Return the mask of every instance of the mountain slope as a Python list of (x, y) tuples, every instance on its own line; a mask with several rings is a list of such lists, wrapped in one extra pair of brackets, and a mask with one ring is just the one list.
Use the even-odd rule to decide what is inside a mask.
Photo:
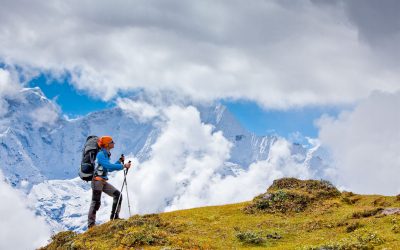
[[(143, 121), (125, 109), (117, 107), (92, 113), (74, 120), (64, 118), (52, 100), (47, 99), (39, 88), (24, 89), (16, 96), (6, 99), (10, 108), (7, 114), (0, 121), (0, 167), (8, 181), (15, 187), (23, 190), (28, 194), (30, 206), (35, 210), (37, 214), (43, 216), (55, 231), (70, 229), (80, 232), (86, 229), (86, 215), (91, 197), (90, 185), (76, 178), (80, 162), (82, 146), (88, 135), (112, 135), (117, 144), (113, 152), (113, 158), (122, 153), (136, 158), (140, 163), (144, 163), (151, 155), (152, 147), (162, 132), (162, 118), (157, 117)], [(271, 149), (281, 138), (274, 136), (258, 136), (244, 129), (224, 105), (216, 104), (191, 106), (199, 116), (201, 124), (212, 127), (212, 133), (220, 131), (232, 145), (229, 158), (213, 169), (211, 181), (238, 176), (248, 170), (253, 165), (263, 161), (262, 165), (270, 164)], [(296, 163), (294, 168), (306, 169), (311, 173), (318, 173), (318, 178), (323, 178), (324, 160), (320, 153), (320, 148), (317, 144), (311, 148), (297, 143), (289, 146), (288, 158), (293, 158)], [(160, 212), (185, 193), (194, 178), (185, 177), (196, 173), (191, 170), (182, 179), (171, 184), (176, 190), (164, 197), (165, 202), (157, 209), (149, 209), (137, 201), (135, 207), (143, 212)], [(248, 199), (263, 188), (262, 184), (258, 190), (243, 198), (237, 199), (239, 195), (235, 194), (221, 202), (219, 196), (209, 203), (214, 205)], [(102, 212), (98, 216), (98, 221), (103, 222), (108, 218), (106, 211), (109, 211), (109, 201), (106, 197), (102, 202)], [(151, 99), (131, 99), (135, 102), (148, 102), (152, 106)], [(139, 196), (144, 197), (144, 190), (133, 189)], [(204, 153), (195, 151), (193, 155), (197, 157)], [(196, 197), (203, 200), (202, 205), (208, 204), (203, 197)], [(209, 185), (203, 183), (201, 188), (208, 189)], [(116, 179), (112, 175), (110, 183)], [(183, 158), (182, 162), (186, 161), (190, 158)], [(120, 186), (119, 181), (113, 185)], [(143, 180), (137, 179), (136, 184)], [(130, 178), (135, 177), (132, 172)]]
[[(118, 107), (92, 113), (86, 116), (72, 120), (64, 118), (55, 104), (45, 96), (39, 88), (25, 88), (18, 95), (6, 100), (10, 108), (8, 112), (2, 119), (0, 125), (0, 156), (2, 160), (0, 167), (8, 181), (14, 186), (20, 188), (23, 181), (28, 191), (34, 184), (40, 183), (45, 180), (58, 179), (71, 179), (76, 177), (81, 157), (82, 146), (87, 136), (92, 134), (99, 135), (112, 134), (118, 145), (112, 154), (117, 155), (122, 153), (133, 155), (142, 162), (147, 158), (152, 145), (160, 134), (160, 128), (155, 121), (143, 122)], [(230, 155), (229, 162), (243, 169), (247, 169), (249, 165), (257, 161), (264, 160), (268, 158), (271, 145), (275, 143), (278, 138), (274, 136), (258, 136), (245, 130), (228, 110), (222, 104), (207, 106), (197, 106), (202, 122), (213, 126), (215, 131), (222, 131), (225, 138), (233, 144)], [(302, 145), (293, 145), (293, 154), (301, 154), (300, 160), (306, 162), (308, 150)], [(323, 163), (316, 161), (308, 161), (311, 168), (319, 169)]]
[[(70, 231), (62, 232), (54, 236), (52, 242), (42, 249), (57, 249), (61, 248), (82, 249), (123, 249), (127, 248), (176, 249), (223, 249), (269, 247), (271, 249), (372, 249), (376, 247), (380, 249), (400, 249), (400, 197), (389, 197), (373, 195), (359, 195), (347, 192), (340, 193), (328, 183), (316, 181), (302, 181), (294, 179), (282, 179), (274, 182), (267, 192), (252, 201), (229, 205), (207, 207), (141, 216), (136, 215), (126, 220), (119, 220), (106, 223), (95, 227), (82, 234), (77, 234)], [(287, 197), (296, 198), (309, 196), (314, 198), (297, 203)], [(270, 203), (266, 206), (260, 206), (259, 198)], [(305, 208), (297, 211), (288, 208), (295, 208), (299, 203)], [(257, 211), (249, 212), (249, 208), (257, 206)], [(271, 208), (280, 208), (279, 212)]]

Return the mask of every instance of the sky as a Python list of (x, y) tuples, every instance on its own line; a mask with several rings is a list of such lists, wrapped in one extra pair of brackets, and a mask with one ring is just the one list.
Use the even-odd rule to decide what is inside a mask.
[(46, 74), (41, 74), (28, 82), (28, 87), (40, 87), (40, 88), (46, 96), (46, 97), (55, 101), (60, 107), (63, 113), (69, 117), (74, 118), (86, 115), (91, 112), (101, 110), (112, 107), (113, 103), (112, 101), (106, 102), (98, 98), (94, 98), (90, 96), (84, 91), (76, 90), (67, 77), (63, 79), (53, 79), (46, 76)]
[[(0, 62), (9, 67), (18, 67), (29, 85), (38, 84), (50, 98), (58, 98), (58, 102), (64, 112), (72, 117), (110, 106), (110, 102), (123, 93), (140, 90), (151, 92), (162, 92), (169, 91), (178, 96), (200, 102), (225, 101), (229, 108), (248, 129), (258, 134), (274, 132), (287, 137), (298, 131), (306, 136), (316, 137), (318, 131), (314, 124), (315, 118), (323, 114), (336, 115), (342, 107), (352, 106), (367, 97), (375, 90), (394, 93), (399, 89), (398, 34), (400, 24), (395, 10), (400, 7), (396, 0), (388, 0), (383, 3), (372, 1), (343, 1), (305, 0), (294, 3), (289, 1), (253, 1), (250, 5), (240, 1), (224, 2), (203, 1), (183, 3), (173, 0), (162, 3), (158, 1), (117, 1), (114, 5), (107, 2), (79, 1), (45, 3), (41, 1), (23, 1), (25, 7), (12, 1), (3, 0), (0, 21), (0, 47)], [(48, 76), (53, 84), (47, 85), (43, 75)]]
[[(152, 92), (166, 92), (198, 102), (225, 101), (229, 108), (248, 129), (258, 134), (275, 133), (288, 137), (297, 131), (307, 136), (315, 137), (319, 131), (314, 125), (315, 118), (325, 113), (335, 116), (343, 107), (353, 106), (376, 90), (393, 93), (399, 89), (399, 64), (398, 60), (399, 22), (396, 10), (400, 8), (398, 1), (388, 0), (383, 3), (372, 1), (343, 1), (305, 0), (294, 3), (290, 1), (254, 1), (250, 4), (239, 1), (223, 2), (206, 1), (182, 3), (174, 0), (165, 2), (153, 1), (118, 1), (114, 4), (89, 0), (62, 2), (25, 1), (17, 3), (7, 0), (3, 0), (0, 21), (0, 46), (7, 49), (0, 50), (0, 62), (8, 67), (17, 67), (28, 85), (38, 84), (50, 98), (56, 98), (63, 111), (72, 117), (110, 106), (110, 102), (123, 93), (141, 90)], [(41, 79), (45, 74), (53, 84), (47, 85), (48, 80)]]
[[(183, 2), (174, 0), (164, 1), (129, 1), (119, 0), (115, 2), (86, 0), (82, 1), (21, 1), (3, 0), (0, 12), (0, 59), (3, 69), (3, 82), (0, 95), (0, 110), (3, 115), (8, 109), (4, 98), (17, 89), (9, 86), (11, 82), (25, 86), (40, 85), (48, 96), (55, 99), (67, 115), (75, 116), (107, 107), (125, 93), (143, 91), (152, 96), (171, 98), (170, 102), (188, 100), (193, 103), (225, 102), (229, 108), (246, 127), (258, 134), (277, 133), (288, 138), (296, 136), (296, 131), (323, 140), (332, 136), (324, 136), (324, 130), (335, 135), (335, 130), (325, 130), (328, 123), (317, 122), (322, 119), (333, 124), (352, 122), (341, 119), (356, 114), (359, 107), (371, 100), (378, 102), (377, 95), (397, 97), (400, 90), (400, 64), (399, 60), (400, 22), (397, 12), (400, 4), (397, 0), (375, 1), (311, 0), (293, 1), (257, 0), (250, 3), (239, 1), (209, 1)], [(394, 101), (389, 106), (376, 105), (381, 108), (376, 114), (389, 114), (375, 133), (389, 129), (392, 141), (398, 137), (399, 131), (389, 126), (393, 122), (398, 125), (397, 98), (387, 98)], [(326, 143), (332, 150), (343, 145)], [(391, 166), (398, 167), (397, 158), (388, 158), (394, 161)], [(44, 83), (43, 75), (50, 79), (50, 86)], [(391, 152), (389, 148), (381, 147), (382, 152)], [(366, 119), (376, 120), (365, 112)], [(89, 104), (87, 108), (82, 108), (81, 102)], [(365, 126), (354, 130), (358, 132), (365, 130)]]
[[(151, 159), (146, 164), (159, 174), (147, 179), (148, 183), (156, 183), (170, 173), (155, 167), (160, 160), (170, 160), (172, 169), (185, 172), (188, 166), (173, 166), (179, 156), (179, 145), (191, 145), (183, 138), (179, 137), (167, 144), (164, 139), (179, 135), (177, 127), (186, 131), (192, 126), (197, 132), (187, 133), (187, 141), (193, 141), (191, 136), (204, 136), (210, 149), (195, 144), (190, 152), (205, 151), (213, 160), (189, 190), (170, 190), (181, 194), (172, 204), (181, 208), (189, 204), (200, 204), (194, 197), (208, 197), (207, 202), (212, 203), (214, 195), (197, 188), (207, 186), (214, 190), (224, 185), (231, 188), (257, 180), (261, 183), (269, 178), (261, 173), (277, 177), (287, 174), (307, 178), (311, 174), (295, 166), (287, 150), (288, 145), (284, 140), (275, 148), (277, 157), (268, 162), (257, 162), (237, 180), (216, 180), (208, 173), (225, 159), (229, 146), (219, 134), (210, 134), (206, 125), (199, 124), (195, 111), (190, 108), (173, 109), (173, 104), (188, 101), (192, 103), (212, 103), (221, 100), (248, 129), (258, 134), (277, 133), (289, 139), (297, 137), (296, 131), (312, 137), (332, 153), (331, 168), (328, 173), (338, 186), (360, 193), (396, 194), (400, 192), (398, 181), (400, 177), (400, 67), (400, 2), (396, 0), (375, 1), (371, 0), (311, 0), (289, 1), (285, 0), (223, 1), (152, 1), (100, 1), (89, 0), (53, 1), (25, 0), (21, 1), (1, 0), (0, 21), (0, 116), (6, 114), (8, 108), (5, 98), (14, 95), (19, 88), (38, 84), (49, 98), (54, 98), (66, 115), (75, 116), (114, 105), (120, 105), (118, 98), (132, 92), (143, 91), (156, 98), (169, 99), (170, 107), (165, 106), (154, 108), (148, 104), (142, 118), (147, 119), (161, 110), (166, 119), (163, 125), (164, 137), (159, 138)], [(194, 164), (201, 164), (201, 159), (187, 158)], [(164, 185), (166, 192), (173, 184), (165, 181)], [(183, 124), (176, 122), (176, 118), (187, 119)], [(173, 149), (177, 145), (177, 156), (168, 151)], [(144, 170), (138, 176), (152, 176)], [(140, 196), (141, 202), (147, 204), (146, 196)], [(137, 107), (134, 102), (122, 102)], [(91, 104), (81, 109), (81, 103)], [(171, 159), (159, 158), (171, 154)], [(231, 195), (226, 188), (226, 198)], [(166, 193), (159, 197), (170, 197)], [(155, 208), (160, 204), (152, 203)]]
[[(246, 129), (258, 135), (265, 135), (276, 134), (288, 138), (292, 138), (298, 133), (304, 136), (316, 138), (318, 134), (318, 130), (314, 122), (325, 113), (335, 117), (343, 107), (329, 107), (325, 106), (307, 107), (284, 110), (268, 110), (263, 108), (254, 101), (241, 101), (219, 100), (222, 104), (226, 105), (229, 110)], [(93, 97), (83, 90), (77, 90), (70, 81), (70, 77), (65, 77), (61, 79), (53, 78), (45, 74), (41, 74), (30, 80), (27, 87), (40, 87), (46, 97), (55, 101), (60, 107), (63, 113), (70, 118), (74, 118), (86, 115), (90, 112), (98, 111), (116, 106), (115, 100), (104, 101), (97, 97)]]
[[(183, 2), (174, 0), (164, 1), (129, 1), (119, 0), (114, 2), (86, 0), (82, 1), (28, 1), (18, 2), (3, 0), (0, 15), (0, 62), (11, 78), (24, 86), (39, 85), (49, 98), (55, 98), (64, 113), (72, 117), (115, 105), (115, 101), (121, 96), (141, 90), (152, 96), (168, 96), (171, 103), (187, 100), (193, 103), (223, 102), (248, 129), (258, 134), (276, 133), (287, 138), (296, 137), (296, 130), (303, 136), (317, 137), (321, 136), (321, 128), (316, 125), (319, 118), (327, 116), (333, 117), (332, 121), (340, 119), (341, 113), (355, 111), (357, 107), (377, 93), (396, 96), (400, 89), (400, 63), (397, 59), (400, 55), (400, 21), (396, 10), (400, 9), (400, 3), (395, 0), (387, 0), (382, 2), (355, 0), (350, 1), (334, 0), (271, 1), (255, 0), (250, 4), (239, 1), (209, 1)], [(0, 108), (5, 109), (4, 101)]]

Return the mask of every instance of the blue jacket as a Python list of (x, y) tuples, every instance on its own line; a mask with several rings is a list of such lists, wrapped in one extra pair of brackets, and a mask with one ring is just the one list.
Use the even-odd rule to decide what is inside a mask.
[(97, 166), (95, 172), (95, 176), (99, 176), (106, 180), (108, 180), (107, 174), (110, 172), (123, 169), (123, 165), (118, 161), (115, 163), (110, 163), (110, 160), (109, 155), (106, 149), (102, 148), (97, 154), (96, 158)]

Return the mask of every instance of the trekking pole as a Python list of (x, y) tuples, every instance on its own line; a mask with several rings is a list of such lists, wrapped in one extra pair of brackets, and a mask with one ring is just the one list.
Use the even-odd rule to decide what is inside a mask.
[[(127, 174), (129, 170), (129, 168), (124, 170), (124, 180), (121, 189), (119, 197), (118, 197), (116, 209), (114, 212), (113, 219), (115, 219), (118, 209), (120, 209), (121, 205), (120, 203), (123, 191), (124, 186), (126, 186), (126, 191), (127, 195), (128, 205), (130, 217), (131, 217), (130, 201), (129, 200), (128, 190), (126, 178)], [(125, 157), (124, 156), (122, 153), (121, 158)], [(128, 162), (131, 163), (131, 161)], [(124, 162), (121, 163), (124, 164)]]
[[(117, 212), (120, 208), (121, 207), (120, 203), (122, 195), (122, 192), (125, 184), (125, 180), (122, 185), (121, 189), (117, 202), (116, 208), (114, 212), (113, 219), (114, 220), (116, 216)], [(125, 179), (126, 174), (125, 170), (124, 173), (125, 176), (124, 177)]]
[(130, 218), (132, 216), (131, 214), (130, 199), (129, 201), (128, 187), (126, 177), (127, 174), (129, 169), (126, 169), (126, 173), (124, 179), (125, 184), (126, 188), (127, 198), (128, 204), (129, 214)]
[[(126, 173), (127, 173), (124, 169), (124, 179), (121, 189), (117, 202), (116, 208), (114, 212), (113, 219), (114, 220), (116, 216), (118, 210), (120, 209), (121, 205), (120, 203), (121, 199), (124, 186), (126, 182)], [(121, 154), (120, 160), (124, 158), (124, 154)], [(124, 165), (124, 161), (121, 161), (122, 165)]]

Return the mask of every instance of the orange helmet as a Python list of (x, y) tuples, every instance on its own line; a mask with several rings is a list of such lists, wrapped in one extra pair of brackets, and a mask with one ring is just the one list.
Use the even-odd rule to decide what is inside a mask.
[(110, 143), (114, 143), (112, 137), (110, 136), (103, 136), (99, 138), (98, 141), (98, 145), (100, 148), (104, 148), (108, 147)]

